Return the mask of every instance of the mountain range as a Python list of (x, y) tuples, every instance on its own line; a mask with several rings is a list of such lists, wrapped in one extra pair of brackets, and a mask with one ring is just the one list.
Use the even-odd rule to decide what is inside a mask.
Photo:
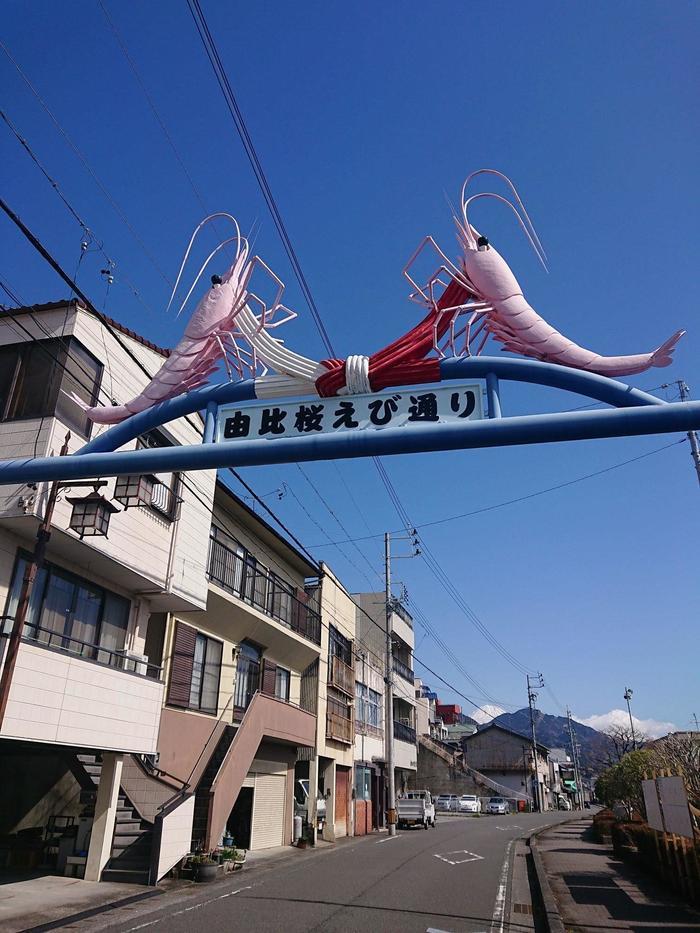
[[(580, 748), (579, 754), (582, 771), (587, 775), (598, 772), (602, 761), (609, 746), (609, 740), (604, 734), (588, 726), (572, 720), (576, 740)], [(536, 738), (538, 742), (549, 748), (564, 748), (571, 757), (571, 745), (568, 727), (568, 721), (566, 717), (547, 714), (535, 709)], [(513, 713), (504, 713), (495, 717), (491, 722), (506, 727), (530, 739), (530, 719), (529, 708), (525, 707)]]

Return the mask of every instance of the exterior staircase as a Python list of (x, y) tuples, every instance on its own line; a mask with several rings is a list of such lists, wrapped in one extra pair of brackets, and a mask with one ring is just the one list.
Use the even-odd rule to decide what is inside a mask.
[(192, 851), (205, 848), (206, 844), (211, 800), (211, 789), (223, 761), (231, 745), (237, 729), (229, 725), (224, 729), (205, 770), (196, 788), (192, 834)]
[[(102, 873), (101, 880), (148, 885), (154, 826), (141, 818), (121, 788), (118, 798), (115, 827), (110, 858)], [(89, 754), (77, 754), (72, 770), (85, 790), (92, 786), (96, 792), (101, 777), (102, 763), (97, 756)]]
[(521, 799), (527, 801), (531, 801), (530, 797), (526, 794), (518, 792), (493, 780), (482, 773), (472, 768), (465, 763), (461, 753), (456, 753), (439, 742), (425, 735), (418, 736), (419, 745), (445, 761), (451, 768), (461, 772), (472, 779), (477, 790), (486, 792), (482, 796), (492, 796), (494, 793), (499, 796)]

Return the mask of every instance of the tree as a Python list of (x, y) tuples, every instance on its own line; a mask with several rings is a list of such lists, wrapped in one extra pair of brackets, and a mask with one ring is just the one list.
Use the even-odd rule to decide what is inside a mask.
[(609, 767), (601, 774), (596, 783), (596, 796), (607, 806), (612, 808), (615, 804), (619, 803), (623, 805), (627, 811), (628, 817), (634, 812), (645, 814), (642, 789), (642, 781), (651, 767), (651, 752), (647, 750), (635, 750), (624, 755), (620, 760)]
[(631, 729), (621, 724), (612, 724), (601, 733), (605, 736), (605, 744), (603, 748), (601, 764), (611, 766), (619, 762), (629, 753), (637, 749), (641, 749), (648, 741), (648, 735), (635, 730), (634, 736)]
[(651, 770), (658, 773), (664, 771), (683, 777), (691, 810), (697, 821), (700, 816), (700, 736), (696, 733), (683, 732), (668, 735), (652, 743), (649, 749)]

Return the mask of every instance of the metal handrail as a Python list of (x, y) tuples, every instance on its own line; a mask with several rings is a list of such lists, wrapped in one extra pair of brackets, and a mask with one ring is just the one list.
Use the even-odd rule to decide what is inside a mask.
[(291, 584), (284, 583), (265, 570), (261, 570), (254, 560), (238, 554), (214, 537), (210, 537), (210, 548), (207, 574), (211, 581), (319, 646), (321, 642), (321, 615), (293, 594)]
[[(84, 660), (123, 671), (123, 672), (159, 680), (163, 670), (161, 666), (150, 663), (142, 657), (130, 655), (122, 649), (110, 649), (95, 643), (88, 642), (32, 623), (25, 623), (21, 641), (38, 644), (42, 647), (77, 656)], [(6, 622), (14, 622), (14, 616), (0, 616), (0, 637), (9, 637), (11, 632), (6, 629)], [(47, 639), (42, 639), (40, 635), (46, 635)], [(129, 669), (128, 664), (132, 664), (133, 668)], [(108, 660), (102, 659), (105, 654)], [(137, 670), (144, 667), (145, 671)]]
[(408, 743), (415, 744), (416, 742), (416, 730), (413, 728), (397, 720), (394, 720), (394, 738)]
[(399, 616), (411, 628), (413, 628), (413, 619), (409, 612), (397, 598), (392, 598), (391, 603), (391, 610)]

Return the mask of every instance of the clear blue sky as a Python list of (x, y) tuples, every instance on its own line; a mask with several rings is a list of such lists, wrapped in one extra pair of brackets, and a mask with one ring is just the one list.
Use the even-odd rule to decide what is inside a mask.
[[(688, 330), (671, 366), (630, 380), (645, 389), (682, 376), (700, 397), (698, 249), (698, 6), (691, 2), (495, 3), (236, 4), (202, 0), (211, 27), (311, 287), (338, 354), (371, 352), (409, 328), (418, 312), (407, 300), (400, 269), (423, 235), (432, 232), (450, 253), (457, 251), (448, 205), (468, 171), (489, 165), (509, 173), (518, 185), (549, 254), (551, 274), (544, 275), (507, 212), (492, 203), (478, 204), (475, 218), (510, 261), (532, 305), (559, 330), (602, 353), (650, 351), (680, 326)], [(686, 727), (698, 711), (699, 492), (686, 443), (584, 483), (500, 510), (426, 530), (424, 537), (473, 609), (520, 660), (544, 673), (556, 697), (583, 718), (621, 706), (624, 686), (633, 686), (636, 714)], [(202, 210), (96, 2), (10, 2), (5, 3), (3, 39), (170, 280)], [(232, 211), (246, 228), (259, 221), (257, 249), (288, 284), (288, 300), (301, 314), (284, 335), (289, 343), (321, 357), (322, 350), (184, 3), (104, 0), (207, 208)], [(394, 458), (385, 464), (415, 524), (531, 493), (653, 450), (676, 438), (647, 438)], [(164, 314), (169, 288), (3, 54), (0, 73), (7, 112), (117, 262), (116, 279), (106, 311), (151, 339), (173, 346), (185, 321)], [(499, 701), (525, 706), (525, 680), (495, 653), (436, 585), (421, 561), (400, 561), (394, 570), (464, 665)], [(79, 255), (80, 230), (4, 125), (0, 137), (6, 198), (71, 272)], [(353, 537), (400, 527), (371, 462), (308, 465), (305, 470)], [(67, 290), (4, 220), (0, 272), (27, 303), (60, 298)], [(331, 548), (290, 492), (273, 507), (355, 589), (367, 589), (367, 564), (354, 548)], [(287, 483), (333, 541), (346, 536), (295, 466), (244, 472), (260, 494)], [(509, 412), (581, 405), (578, 398), (512, 386), (503, 395)], [(469, 696), (476, 693), (419, 627), (416, 652)], [(100, 307), (104, 296), (100, 254), (90, 254), (80, 270), (79, 282)], [(379, 572), (380, 538), (357, 544)], [(124, 276), (139, 286), (149, 313), (130, 295)], [(560, 712), (546, 691), (540, 706)]]

